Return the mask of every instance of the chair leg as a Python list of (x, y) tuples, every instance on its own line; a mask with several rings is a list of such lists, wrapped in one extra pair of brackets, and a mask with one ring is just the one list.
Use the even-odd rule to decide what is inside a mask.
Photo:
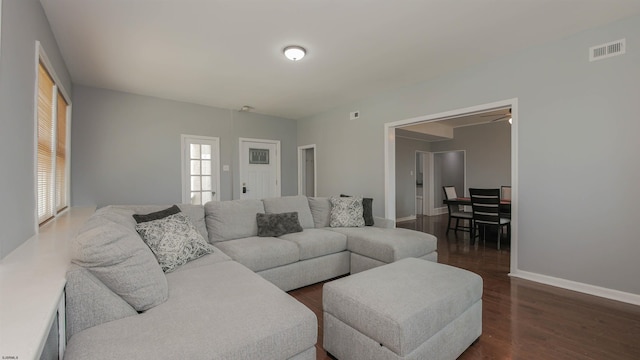
[(497, 237), (498, 235), (497, 242), (497, 249), (500, 250), (500, 245), (502, 234), (503, 228), (502, 226), (498, 226)]
[(457, 236), (457, 230), (458, 232), (460, 218), (456, 218), (456, 223), (454, 232)]
[(452, 219), (450, 215), (448, 218), (448, 223), (446, 233), (447, 235), (451, 227), (451, 221)]

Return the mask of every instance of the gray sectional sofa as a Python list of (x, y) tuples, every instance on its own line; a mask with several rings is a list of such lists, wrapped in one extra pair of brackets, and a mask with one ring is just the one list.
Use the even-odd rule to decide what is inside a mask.
[[(392, 221), (376, 218), (374, 227), (336, 228), (329, 227), (331, 204), (328, 199), (291, 196), (271, 199), (210, 202), (204, 206), (178, 205), (201, 235), (214, 246), (214, 251), (165, 274), (152, 253), (137, 233), (133, 214), (147, 214), (169, 206), (109, 206), (99, 209), (85, 224), (74, 241), (72, 263), (67, 276), (66, 296), (67, 338), (66, 359), (108, 359), (117, 358), (148, 359), (171, 358), (206, 359), (314, 359), (317, 338), (317, 321), (313, 312), (284, 292), (346, 274), (358, 272), (408, 257), (437, 261), (436, 238), (431, 235), (404, 229), (394, 229)], [(256, 213), (296, 212), (303, 231), (275, 237), (258, 237)]]

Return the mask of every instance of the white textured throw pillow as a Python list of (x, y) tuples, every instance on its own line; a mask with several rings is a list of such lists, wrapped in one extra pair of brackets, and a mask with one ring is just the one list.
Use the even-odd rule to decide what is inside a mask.
[(190, 220), (183, 213), (178, 213), (160, 219), (137, 224), (136, 229), (145, 242), (153, 252), (164, 272), (170, 272), (179, 266), (214, 251), (214, 247), (207, 243)]
[(364, 227), (365, 225), (363, 214), (362, 198), (356, 197), (343, 198), (331, 197), (330, 200), (332, 207), (330, 217), (330, 227)]

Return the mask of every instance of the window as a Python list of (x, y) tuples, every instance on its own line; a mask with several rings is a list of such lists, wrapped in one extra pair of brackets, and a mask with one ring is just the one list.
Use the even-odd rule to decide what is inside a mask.
[(219, 200), (219, 138), (186, 135), (182, 135), (182, 141), (183, 197), (182, 202), (197, 205), (201, 205), (213, 200)]
[(67, 121), (69, 114), (69, 104), (60, 88), (56, 84), (55, 78), (49, 70), (45, 58), (41, 58), (38, 64), (37, 79), (37, 124), (36, 128), (37, 150), (36, 172), (37, 176), (36, 184), (37, 192), (37, 211), (38, 223), (41, 224), (54, 217), (68, 207), (68, 163), (67, 158), (68, 148)]

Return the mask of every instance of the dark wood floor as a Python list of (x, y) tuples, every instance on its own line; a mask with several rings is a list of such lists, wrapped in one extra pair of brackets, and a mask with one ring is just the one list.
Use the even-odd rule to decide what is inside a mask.
[[(510, 256), (508, 242), (503, 244), (499, 252), (494, 243), (471, 245), (467, 233), (445, 235), (447, 214), (398, 224), (399, 227), (409, 228), (434, 234), (438, 237), (439, 262), (470, 270), (482, 276), (484, 282), (483, 305), (483, 333), (478, 342), (465, 351), (459, 359), (465, 360), (476, 359), (589, 359), (623, 360), (640, 359), (640, 307), (514, 278), (508, 277)], [(289, 292), (296, 298), (310, 308), (318, 316), (319, 332), (317, 348), (317, 359), (334, 359), (322, 349), (322, 283)]]

